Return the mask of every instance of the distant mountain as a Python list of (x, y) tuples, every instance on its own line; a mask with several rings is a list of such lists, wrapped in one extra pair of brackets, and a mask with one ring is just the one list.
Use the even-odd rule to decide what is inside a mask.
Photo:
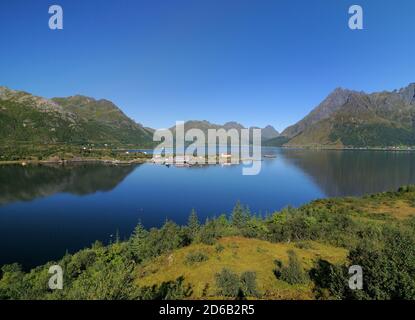
[(264, 128), (263, 128), (261, 132), (262, 136), (263, 139), (266, 140), (277, 138), (280, 134), (273, 126), (269, 125)]
[[(246, 128), (241, 124), (237, 122), (233, 121), (230, 122), (228, 122), (223, 125), (223, 128), (227, 130), (231, 129), (235, 129), (239, 131), (239, 130), (244, 129)], [(220, 124), (219, 127), (221, 127)]]
[[(74, 145), (91, 144), (101, 145), (106, 144), (118, 146), (127, 145), (150, 147), (154, 145), (153, 138), (154, 129), (142, 126), (125, 115), (122, 110), (110, 101), (103, 99), (98, 100), (90, 97), (79, 95), (48, 99), (36, 96), (26, 92), (13, 90), (5, 87), (0, 87), (0, 143), (4, 146), (12, 146), (20, 143), (25, 144), (42, 145), (62, 143)], [(185, 131), (194, 128), (200, 129), (207, 135), (208, 129), (223, 129), (227, 130), (234, 129), (240, 131), (245, 128), (242, 124), (235, 122), (228, 122), (222, 125), (211, 123), (207, 121), (192, 120), (185, 123)], [(280, 134), (271, 126), (269, 125), (262, 129), (262, 137), (263, 141), (276, 138)]]
[(108, 100), (96, 100), (92, 98), (81, 96), (62, 98), (47, 99), (35, 96), (25, 92), (12, 90), (4, 87), (0, 87), (0, 140), (3, 144), (20, 143), (32, 143), (45, 144), (56, 143), (79, 144), (90, 143), (124, 145), (128, 144), (144, 146), (152, 144), (152, 135), (151, 131), (127, 117), (118, 107)]
[(151, 143), (153, 135), (151, 128), (145, 128), (128, 117), (112, 102), (104, 99), (98, 100), (84, 96), (79, 95), (66, 98), (53, 98), (52, 100), (64, 108), (64, 109), (76, 114), (82, 119), (86, 119), (89, 123), (93, 123), (101, 128), (104, 133), (102, 137), (105, 141), (105, 134), (110, 133), (118, 142), (125, 144), (146, 144)]
[(381, 147), (405, 145), (415, 145), (415, 83), (406, 87), (392, 92), (387, 91), (369, 94), (339, 88), (335, 90), (318, 106), (299, 122), (283, 131), (281, 135), (289, 141), (284, 145), (291, 146), (312, 146), (329, 145), (343, 147)]
[[(239, 123), (234, 121), (228, 122), (222, 125), (218, 124), (215, 124), (205, 120), (200, 121), (198, 120), (191, 120), (185, 122), (184, 127), (186, 131), (190, 129), (199, 129), (204, 132), (206, 137), (209, 129), (216, 129), (214, 130), (225, 129), (225, 130), (236, 129), (239, 133), (243, 129), (247, 129), (243, 125)], [(264, 141), (278, 137), (279, 135), (278, 131), (270, 125), (269, 125), (264, 128), (254, 127), (250, 127), (249, 130), (256, 129), (261, 129), (261, 136), (263, 141)], [(175, 126), (170, 129), (175, 133)]]
[(348, 98), (353, 92), (351, 91), (340, 88), (337, 88), (319, 105), (314, 109), (304, 118), (295, 124), (285, 129), (280, 135), (291, 138), (301, 133), (307, 129), (311, 126), (320, 121), (328, 118), (345, 104)]

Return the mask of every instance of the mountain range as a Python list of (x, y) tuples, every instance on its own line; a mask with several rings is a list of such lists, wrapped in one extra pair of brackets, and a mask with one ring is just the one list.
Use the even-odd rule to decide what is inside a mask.
[[(97, 100), (93, 98), (80, 95), (61, 98), (48, 99), (30, 94), (26, 92), (13, 90), (5, 87), (0, 87), (0, 144), (10, 145), (19, 143), (30, 144), (56, 144), (60, 143), (77, 144), (106, 144), (115, 146), (130, 145), (145, 147), (154, 146), (153, 137), (154, 130), (137, 123), (124, 114), (122, 110), (110, 101), (103, 99)], [(207, 121), (198, 121), (192, 120), (185, 123), (185, 129), (198, 128), (205, 132), (209, 129), (235, 129), (240, 130), (245, 127), (236, 122), (229, 122), (222, 125), (214, 124)], [(280, 135), (271, 125), (262, 129), (262, 139), (270, 139)]]
[(281, 135), (286, 138), (285, 146), (315, 146), (328, 145), (344, 147), (377, 147), (398, 146), (402, 145), (409, 146), (415, 145), (415, 82), (406, 87), (399, 90), (378, 92), (369, 94), (340, 88), (335, 89), (331, 94), (304, 118), (300, 121), (284, 130)]
[[(263, 128), (256, 127), (252, 127), (246, 128), (241, 124), (235, 121), (227, 122), (223, 125), (219, 124), (215, 124), (210, 122), (206, 120), (198, 121), (200, 120), (192, 120), (184, 122), (184, 128), (185, 132), (190, 129), (200, 129), (205, 135), (207, 138), (209, 129), (213, 129), (217, 130), (222, 129), (226, 130), (235, 129), (240, 133), (242, 129), (249, 129), (251, 133), (253, 129), (261, 129), (261, 137), (263, 141), (269, 140), (279, 136), (280, 134), (273, 126), (269, 125)], [(170, 128), (174, 134), (175, 130), (175, 127)]]
[[(308, 147), (328, 146), (333, 147), (366, 147), (415, 146), (415, 82), (406, 87), (398, 90), (378, 92), (369, 94), (341, 88), (336, 89), (304, 118), (295, 124), (285, 129), (281, 134), (270, 125), (261, 129), (263, 144), (269, 146)], [(115, 146), (130, 145), (148, 147), (155, 145), (152, 140), (154, 129), (145, 127), (129, 118), (111, 101), (78, 95), (68, 97), (47, 99), (21, 91), (0, 87), (0, 145), (10, 145), (18, 143), (41, 144), (45, 145), (62, 143), (73, 144), (107, 144)], [(206, 121), (192, 120), (185, 123), (185, 129), (198, 128), (205, 132), (209, 129), (235, 129), (239, 131), (245, 128), (242, 124), (235, 122), (228, 122), (222, 125)]]
[(116, 106), (108, 100), (98, 100), (80, 95), (64, 98), (47, 99), (35, 96), (25, 92), (12, 90), (0, 86), (0, 144), (21, 143), (50, 144), (62, 143), (75, 144), (95, 144), (106, 143), (114, 145), (136, 145), (149, 146), (152, 142), (152, 131), (135, 122), (129, 118)]

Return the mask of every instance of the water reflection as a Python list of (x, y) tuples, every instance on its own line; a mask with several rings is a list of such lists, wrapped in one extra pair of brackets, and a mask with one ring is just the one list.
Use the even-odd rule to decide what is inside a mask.
[(58, 193), (69, 193), (77, 195), (83, 195), (92, 194), (98, 191), (109, 191), (115, 188), (128, 175), (134, 170), (136, 166), (90, 165), (92, 164), (74, 164), (69, 166), (53, 165), (46, 165), (24, 166), (10, 165), (0, 167), (0, 205), (6, 204), (18, 201), (30, 201), (35, 199), (52, 195)]
[(280, 151), (283, 160), (297, 167), (310, 176), (313, 180), (324, 192), (328, 196), (360, 195), (385, 191), (394, 190), (403, 185), (415, 183), (415, 153), (399, 151), (395, 152), (372, 151), (330, 150), (325, 151), (311, 150), (298, 150), (286, 149)]
[[(415, 183), (415, 154), (408, 152), (353, 151), (285, 149), (265, 148), (262, 153), (266, 156), (263, 162), (272, 163), (263, 165), (263, 171), (260, 176), (273, 175), (275, 170), (284, 170), (287, 166), (296, 168), (306, 175), (328, 196), (359, 195), (396, 189), (402, 185)], [(69, 193), (75, 195), (88, 195), (99, 191), (108, 192), (115, 188), (140, 165), (133, 165), (119, 166), (99, 164), (74, 164), (65, 166), (57, 165), (42, 165), (21, 167), (17, 165), (5, 166), (0, 166), (0, 205), (21, 201), (29, 201), (59, 193)], [(195, 166), (190, 169), (209, 170), (209, 166)], [(286, 204), (290, 204), (289, 199)], [(271, 158), (275, 155), (275, 159)]]

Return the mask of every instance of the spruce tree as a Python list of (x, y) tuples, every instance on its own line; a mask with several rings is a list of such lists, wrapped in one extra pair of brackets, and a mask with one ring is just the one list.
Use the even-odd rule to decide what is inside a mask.
[(196, 237), (200, 230), (200, 223), (196, 212), (193, 208), (192, 210), (188, 220), (189, 236), (192, 241), (194, 241)]
[(241, 228), (245, 225), (245, 221), (246, 222), (244, 209), (240, 202), (238, 201), (233, 209), (231, 217), (232, 223), (235, 227)]
[(140, 221), (135, 228), (132, 236), (130, 240), (130, 246), (133, 256), (136, 261), (140, 261), (146, 258), (146, 241), (148, 236), (148, 232), (144, 227)]

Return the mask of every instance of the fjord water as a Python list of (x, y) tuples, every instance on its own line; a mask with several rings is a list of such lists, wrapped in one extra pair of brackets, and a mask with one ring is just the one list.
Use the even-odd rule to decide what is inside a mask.
[(167, 218), (181, 224), (185, 223), (190, 212), (194, 207), (201, 219), (230, 212), (238, 200), (250, 207), (251, 211), (264, 215), (289, 205), (297, 206), (318, 198), (337, 196), (351, 196), (397, 189), (401, 185), (415, 183), (415, 153), (375, 151), (324, 151), (269, 148), (264, 153), (275, 154), (277, 158), (264, 158), (260, 174), (256, 176), (242, 176), (242, 166), (210, 166), (186, 168), (165, 167), (161, 165), (147, 164), (128, 166), (113, 166), (101, 164), (91, 164), (64, 166), (0, 166), (0, 265), (17, 261), (27, 268), (61, 257), (68, 251), (73, 252), (89, 245), (97, 240), (107, 243), (115, 238), (117, 232), (122, 239), (129, 236), (139, 220), (147, 227), (161, 226)]

